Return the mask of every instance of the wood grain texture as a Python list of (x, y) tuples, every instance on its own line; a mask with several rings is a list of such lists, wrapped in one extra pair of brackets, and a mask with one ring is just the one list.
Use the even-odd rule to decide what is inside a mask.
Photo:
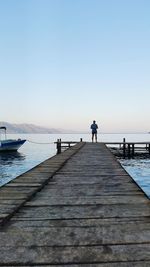
[[(0, 230), (0, 266), (9, 266), (13, 267), (18, 266), (35, 266), (39, 267), (46, 266), (96, 267), (150, 267), (150, 209), (149, 200), (143, 192), (134, 181), (121, 166), (116, 159), (105, 145), (100, 143), (87, 143), (83, 146), (74, 148), (74, 153), (70, 154), (65, 162), (54, 174), (41, 189), (16, 210), (13, 215)], [(51, 174), (51, 161), (46, 161), (41, 166), (34, 169), (24, 175), (19, 177), (11, 184), (3, 189), (1, 193), (1, 200), (0, 204), (1, 214), (0, 220), (3, 220), (3, 216), (20, 203), (27, 193), (31, 193), (35, 188), (40, 186), (44, 179), (48, 178), (48, 169)], [(65, 152), (58, 155), (52, 163), (52, 169), (60, 163), (59, 158), (63, 163)], [(67, 153), (73, 149), (69, 148)], [(6, 195), (11, 196), (6, 199)]]

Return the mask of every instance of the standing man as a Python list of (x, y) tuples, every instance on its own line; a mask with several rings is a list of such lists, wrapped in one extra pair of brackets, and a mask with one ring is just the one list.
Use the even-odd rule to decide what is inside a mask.
[(92, 134), (92, 143), (94, 140), (94, 136), (95, 138), (96, 143), (97, 141), (97, 133), (98, 125), (97, 125), (95, 120), (94, 119), (92, 126), (91, 124)]

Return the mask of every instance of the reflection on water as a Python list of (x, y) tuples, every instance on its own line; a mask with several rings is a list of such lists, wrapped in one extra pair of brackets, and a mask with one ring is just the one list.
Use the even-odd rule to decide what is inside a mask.
[(15, 162), (13, 161), (18, 162), (19, 162), (25, 159), (25, 155), (24, 155), (21, 153), (15, 151), (13, 152), (2, 152), (0, 155), (0, 165), (5, 165), (9, 164), (7, 165), (11, 165)]
[(123, 160), (124, 159), (120, 160), (121, 163), (124, 168), (131, 176), (136, 182), (143, 190), (150, 199), (150, 159), (125, 159)]
[(0, 155), (0, 185), (2, 185), (7, 182), (11, 180), (12, 179), (10, 173), (10, 171), (14, 173), (13, 174), (14, 176), (18, 174), (19, 173), (18, 168), (19, 170), (23, 163), (23, 162), (25, 159), (25, 155), (22, 153), (17, 152), (13, 151), (15, 152), (1, 152)]

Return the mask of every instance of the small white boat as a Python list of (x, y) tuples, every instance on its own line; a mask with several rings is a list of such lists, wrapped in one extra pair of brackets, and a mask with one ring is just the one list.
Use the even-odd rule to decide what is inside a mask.
[(0, 133), (0, 152), (3, 151), (16, 151), (26, 142), (25, 138), (24, 140), (18, 139), (19, 140), (11, 139), (7, 139), (6, 132), (6, 127), (2, 126), (4, 127), (0, 127), (0, 130), (4, 130), (5, 139), (2, 140), (1, 135)]

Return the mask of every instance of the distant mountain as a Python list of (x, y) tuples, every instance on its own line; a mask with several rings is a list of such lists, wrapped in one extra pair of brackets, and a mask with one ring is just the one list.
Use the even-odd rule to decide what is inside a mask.
[(14, 124), (6, 122), (0, 122), (0, 127), (3, 126), (5, 126), (7, 129), (7, 133), (15, 134), (16, 133), (24, 134), (27, 133), (44, 134), (61, 133), (61, 130), (56, 129), (52, 128), (48, 128), (39, 126), (32, 124)]

